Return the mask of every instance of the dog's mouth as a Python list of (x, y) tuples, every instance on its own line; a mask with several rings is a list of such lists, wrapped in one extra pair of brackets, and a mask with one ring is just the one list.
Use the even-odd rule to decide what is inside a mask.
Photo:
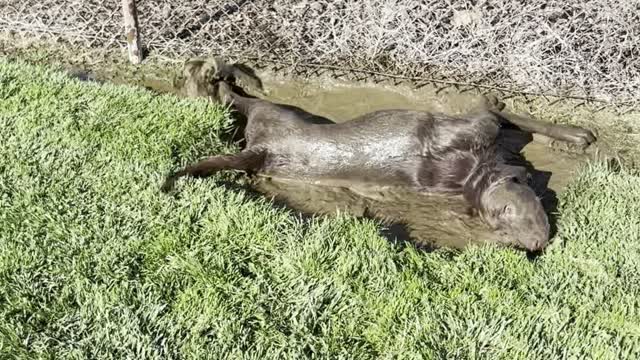
[(548, 243), (548, 238), (544, 238), (542, 237), (538, 239), (534, 239), (523, 241), (519, 237), (518, 242), (522, 247), (528, 251), (536, 252), (537, 251), (541, 251), (545, 249)]
[(500, 229), (494, 230), (499, 240), (502, 244), (512, 246), (521, 250), (532, 252), (536, 252), (544, 250), (549, 240), (543, 238), (539, 239), (523, 239), (522, 234), (527, 232), (525, 231), (513, 231), (513, 232)]

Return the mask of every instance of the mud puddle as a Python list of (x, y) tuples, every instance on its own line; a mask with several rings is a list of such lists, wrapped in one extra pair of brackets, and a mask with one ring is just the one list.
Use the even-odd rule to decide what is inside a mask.
[[(402, 240), (411, 240), (429, 247), (445, 247), (462, 248), (471, 243), (497, 242), (491, 231), (476, 217), (469, 216), (468, 206), (461, 196), (448, 196), (410, 193), (401, 189), (379, 188), (354, 184), (347, 187), (328, 184), (312, 184), (282, 179), (258, 177), (252, 181), (253, 188), (264, 195), (271, 197), (298, 211), (309, 214), (331, 214), (339, 210), (357, 216), (374, 217), (389, 225), (388, 235)], [(483, 101), (482, 95), (471, 93), (441, 94), (433, 88), (405, 89), (390, 86), (356, 85), (329, 81), (320, 86), (316, 83), (296, 82), (259, 73), (263, 80), (266, 94), (259, 96), (275, 102), (294, 105), (337, 122), (342, 122), (371, 111), (396, 108), (421, 110), (460, 115), (477, 109)], [(536, 136), (523, 147), (522, 153), (535, 169), (534, 182), (548, 212), (555, 211), (557, 196), (566, 186), (579, 166), (588, 158), (584, 155), (554, 150), (543, 143), (548, 139)], [(171, 79), (146, 78), (137, 84), (159, 92), (178, 93), (173, 87)], [(115, 83), (131, 83), (125, 79), (106, 79)]]

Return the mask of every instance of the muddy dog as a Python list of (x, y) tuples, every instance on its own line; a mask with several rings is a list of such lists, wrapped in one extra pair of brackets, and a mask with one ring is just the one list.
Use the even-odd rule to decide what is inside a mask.
[(216, 98), (224, 104), (229, 104), (247, 120), (244, 130), (246, 147), (237, 154), (212, 156), (169, 175), (162, 187), (163, 192), (169, 191), (177, 179), (183, 176), (206, 177), (222, 170), (238, 170), (269, 176), (335, 184), (366, 183), (382, 186), (400, 186), (417, 192), (461, 194), (478, 215), (492, 228), (504, 243), (534, 251), (543, 250), (549, 242), (549, 222), (540, 200), (528, 183), (527, 169), (514, 160), (513, 153), (505, 149), (498, 140), (506, 127), (539, 134), (585, 147), (596, 141), (591, 131), (579, 127), (558, 125), (503, 112), (504, 105), (495, 98), (487, 98), (486, 106), (474, 113), (458, 117), (420, 111), (396, 109), (375, 111), (342, 123), (318, 123), (311, 120), (315, 116), (301, 116), (300, 110), (243, 94), (234, 86), (222, 80), (213, 85)]

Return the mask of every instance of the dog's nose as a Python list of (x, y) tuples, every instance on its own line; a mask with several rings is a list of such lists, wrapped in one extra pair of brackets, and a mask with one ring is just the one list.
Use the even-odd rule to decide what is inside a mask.
[(544, 239), (542, 238), (532, 242), (532, 245), (530, 249), (532, 251), (540, 251), (544, 249), (547, 245), (548, 243), (547, 239)]

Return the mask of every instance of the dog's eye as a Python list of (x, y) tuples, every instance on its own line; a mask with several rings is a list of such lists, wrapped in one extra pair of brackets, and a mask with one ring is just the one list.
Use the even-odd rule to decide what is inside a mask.
[(519, 184), (520, 183), (520, 179), (517, 177), (512, 177), (512, 182), (517, 183), (515, 184)]

